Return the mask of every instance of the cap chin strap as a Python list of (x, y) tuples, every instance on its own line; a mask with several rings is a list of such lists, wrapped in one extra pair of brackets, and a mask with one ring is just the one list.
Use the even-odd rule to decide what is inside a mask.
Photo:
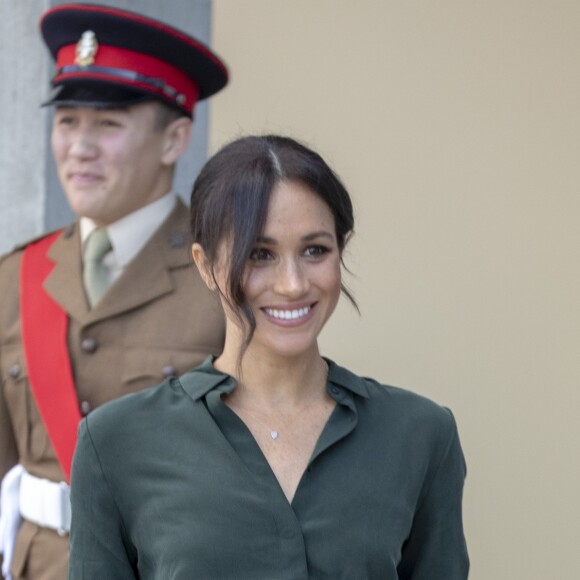
[(164, 81), (163, 79), (150, 77), (141, 74), (134, 71), (109, 67), (97, 66), (90, 66), (68, 65), (58, 70), (55, 76), (59, 77), (60, 75), (77, 74), (101, 75), (104, 77), (121, 79), (147, 86), (156, 91), (161, 93), (182, 107), (185, 103), (186, 97)]
[(155, 56), (117, 46), (100, 44), (90, 63), (77, 63), (76, 44), (62, 46), (59, 50), (56, 61), (57, 72), (53, 78), (53, 85), (79, 81), (98, 81), (124, 85), (129, 89), (141, 89), (163, 98), (173, 105), (191, 114), (195, 104), (199, 99), (200, 95), (199, 87), (186, 73), (174, 65)]

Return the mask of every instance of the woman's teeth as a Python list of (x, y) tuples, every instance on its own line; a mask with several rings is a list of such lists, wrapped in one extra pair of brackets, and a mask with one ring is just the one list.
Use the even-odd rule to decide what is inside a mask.
[(279, 310), (275, 309), (265, 308), (265, 312), (269, 315), (277, 319), (290, 320), (294, 320), (303, 317), (311, 310), (311, 306), (293, 310)]

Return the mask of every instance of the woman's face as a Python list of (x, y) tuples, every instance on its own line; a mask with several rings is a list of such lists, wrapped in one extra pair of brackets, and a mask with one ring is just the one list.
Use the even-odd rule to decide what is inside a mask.
[[(256, 327), (249, 349), (258, 354), (294, 357), (317, 349), (317, 337), (337, 305), (341, 289), (341, 258), (336, 237), (334, 218), (330, 209), (321, 198), (304, 185), (296, 182), (279, 182), (272, 191), (264, 231), (256, 243), (247, 266), (244, 281), (244, 290), (247, 302), (255, 316)], [(228, 331), (240, 334), (237, 320), (224, 304), (228, 318)], [(223, 291), (225, 287), (225, 268), (218, 266), (215, 273), (218, 284)], [(223, 264), (226, 260), (218, 260)]]

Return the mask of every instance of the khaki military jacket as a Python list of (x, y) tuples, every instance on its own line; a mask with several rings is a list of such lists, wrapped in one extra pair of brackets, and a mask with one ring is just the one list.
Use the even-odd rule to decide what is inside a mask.
[[(188, 231), (188, 210), (180, 201), (169, 217), (125, 270), (93, 310), (88, 307), (82, 283), (81, 246), (78, 223), (66, 229), (50, 248), (49, 255), (56, 265), (44, 284), (46, 291), (69, 315), (68, 345), (81, 413), (85, 415), (105, 402), (158, 383), (169, 375), (179, 375), (198, 364), (210, 353), (219, 354), (223, 343), (224, 329), (223, 314), (217, 297), (209, 293), (193, 264), (190, 251), (191, 243)], [(23, 247), (1, 259), (0, 267), (0, 478), (17, 462), (34, 476), (62, 482), (64, 477), (41, 419), (29, 386), (21, 336), (19, 313), (19, 278)], [(25, 521), (20, 530), (12, 567), (14, 579), (54, 580), (65, 577), (68, 558), (68, 538)], [(46, 341), (51, 340), (50, 328), (46, 328)]]

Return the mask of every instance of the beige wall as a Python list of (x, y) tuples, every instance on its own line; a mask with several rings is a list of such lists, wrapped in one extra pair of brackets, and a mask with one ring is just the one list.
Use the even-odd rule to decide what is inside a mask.
[(212, 101), (210, 147), (213, 151), (227, 140), (248, 132), (281, 132), (300, 137), (322, 153), (344, 179), (355, 201), (359, 226), (347, 260), (356, 276), (349, 280), (361, 306), (361, 319), (344, 302), (322, 339), (324, 353), (359, 372), (420, 392), (455, 410), (469, 467), (464, 511), (474, 580), (536, 580), (577, 578), (580, 567), (580, 368), (580, 1), (487, 0), (483, 2), (355, 0), (214, 0), (213, 46), (231, 64), (231, 87)]

